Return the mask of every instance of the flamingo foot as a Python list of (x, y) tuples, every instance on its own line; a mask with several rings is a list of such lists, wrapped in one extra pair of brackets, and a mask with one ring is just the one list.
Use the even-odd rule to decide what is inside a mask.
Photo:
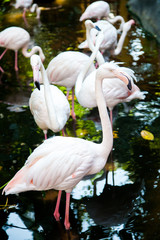
[(60, 217), (59, 208), (60, 204), (61, 196), (62, 191), (59, 191), (58, 194), (58, 196), (55, 210), (53, 216), (54, 214), (54, 216), (56, 220), (56, 221), (60, 221)]
[(70, 229), (70, 222), (65, 220), (64, 223), (65, 229), (68, 230)]
[(54, 214), (53, 214), (56, 220), (56, 221), (60, 221), (60, 215), (59, 210), (58, 212), (55, 208)]

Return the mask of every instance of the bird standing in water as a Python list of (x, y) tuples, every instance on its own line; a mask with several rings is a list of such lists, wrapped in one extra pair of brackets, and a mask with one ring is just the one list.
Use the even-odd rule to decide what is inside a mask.
[(36, 10), (37, 15), (36, 18), (39, 19), (40, 17), (41, 10), (40, 9), (36, 3), (35, 2), (32, 6), (33, 0), (16, 0), (15, 6), (16, 10), (18, 8), (23, 8), (23, 17), (25, 20), (25, 17), (27, 9), (31, 10), (30, 11), (30, 12), (34, 12)]
[[(47, 138), (47, 133), (48, 129), (52, 130), (54, 132), (58, 132), (62, 130), (63, 136), (64, 134), (63, 129), (70, 115), (70, 106), (68, 101), (62, 91), (55, 86), (54, 85), (50, 85), (45, 69), (39, 56), (37, 55), (32, 55), (30, 60), (33, 71), (33, 78), (36, 85), (39, 89), (40, 90), (36, 89), (33, 91), (29, 100), (29, 104), (32, 115), (33, 114), (35, 121), (39, 127), (43, 130), (45, 137), (46, 140)], [(41, 72), (41, 77), (43, 84), (44, 85), (39, 85), (39, 75)]]
[(16, 51), (15, 52), (15, 70), (18, 71), (18, 50), (21, 49), (22, 49), (22, 53), (25, 57), (29, 58), (30, 57), (35, 53), (38, 52), (42, 61), (44, 61), (45, 57), (41, 48), (42, 47), (36, 46), (34, 46), (29, 53), (28, 51), (27, 51), (30, 40), (30, 36), (28, 32), (24, 29), (20, 27), (18, 27), (12, 26), (14, 27), (9, 27), (0, 32), (0, 47), (1, 47), (5, 48), (4, 52), (1, 54), (0, 59), (2, 59), (2, 58), (8, 49)]
[[(105, 20), (100, 20), (95, 23), (95, 25), (99, 27), (103, 32), (104, 36), (104, 39), (101, 45), (100, 44), (100, 49), (101, 53), (104, 53), (106, 50), (109, 51), (110, 55), (114, 55), (113, 56), (120, 54), (120, 53), (122, 50), (124, 42), (128, 32), (131, 28), (131, 26), (136, 22), (132, 19), (122, 25), (124, 26), (122, 28), (122, 33), (118, 41), (117, 38), (117, 31), (115, 27), (112, 24)], [(90, 33), (92, 42), (94, 43), (96, 39), (97, 31), (95, 28), (92, 28)], [(86, 40), (77, 46), (81, 49), (88, 48), (89, 48), (88, 40)]]
[(112, 78), (118, 77), (128, 85), (128, 78), (120, 72), (118, 68), (111, 64), (105, 63), (99, 67), (96, 76), (95, 88), (96, 90), (96, 97), (102, 128), (102, 142), (98, 144), (90, 141), (78, 138), (57, 136), (46, 140), (38, 147), (32, 153), (27, 160), (25, 164), (10, 181), (2, 191), (7, 195), (33, 190), (44, 190), (55, 189), (59, 191), (57, 202), (54, 215), (58, 222), (60, 218), (59, 209), (62, 189), (66, 192), (66, 205), (64, 226), (68, 230), (70, 227), (69, 217), (70, 195), (72, 190), (84, 176), (99, 172), (105, 165), (113, 144), (113, 135), (110, 120), (106, 109), (106, 105), (102, 89), (102, 82), (106, 75)]

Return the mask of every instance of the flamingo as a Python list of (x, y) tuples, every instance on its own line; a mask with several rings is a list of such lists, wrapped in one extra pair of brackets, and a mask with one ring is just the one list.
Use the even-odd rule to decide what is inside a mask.
[(29, 41), (30, 43), (30, 36), (28, 32), (24, 29), (20, 27), (19, 27), (11, 26), (13, 27), (9, 27), (0, 32), (0, 47), (2, 47), (6, 48), (2, 54), (1, 53), (0, 59), (2, 59), (2, 58), (8, 49), (16, 51), (15, 52), (15, 70), (18, 71), (18, 50), (21, 49), (22, 49), (22, 54), (26, 57), (28, 58), (34, 54), (34, 53), (39, 52), (39, 54), (41, 58), (42, 61), (44, 61), (45, 57), (41, 48), (42, 47), (36, 46), (34, 46), (29, 53), (28, 50), (27, 52)]
[[(67, 51), (61, 53), (51, 60), (46, 70), (47, 71), (47, 75), (50, 82), (61, 86), (65, 86), (67, 89), (67, 99), (69, 95), (69, 92), (72, 88), (72, 107), (71, 114), (73, 119), (75, 119), (74, 104), (74, 88), (78, 75), (83, 68), (88, 62), (90, 57), (83, 53), (74, 51)], [(97, 28), (98, 27), (94, 25), (92, 21), (88, 20), (86, 22), (85, 20), (86, 28), (86, 38), (88, 41), (91, 50), (94, 51), (94, 46), (90, 38), (90, 33), (91, 29), (96, 27)], [(104, 59), (101, 53), (98, 50), (97, 54), (98, 58), (97, 59), (98, 64), (100, 65), (104, 63)], [(95, 67), (93, 63), (92, 63), (88, 69), (88, 71), (86, 75), (90, 74), (91, 72), (95, 70)]]
[[(104, 39), (100, 47), (100, 51), (103, 53), (107, 50), (109, 51), (111, 55), (119, 55), (122, 50), (123, 45), (127, 34), (131, 27), (135, 22), (132, 18), (131, 20), (130, 20), (123, 25), (123, 30), (118, 42), (117, 44), (117, 31), (115, 27), (107, 21), (105, 20), (100, 20), (95, 23), (103, 32), (104, 34)], [(78, 46), (80, 49), (89, 48), (88, 41), (89, 40), (86, 40), (83, 42)], [(93, 43), (95, 42), (97, 31), (94, 27), (91, 31), (91, 36)]]
[(115, 76), (118, 77), (128, 85), (128, 78), (123, 74), (113, 64), (105, 63), (98, 68), (96, 75), (95, 90), (96, 88), (96, 97), (102, 128), (103, 135), (101, 143), (96, 143), (86, 140), (74, 137), (56, 136), (46, 140), (42, 144), (36, 148), (28, 158), (25, 164), (15, 175), (9, 182), (3, 190), (6, 195), (10, 194), (14, 194), (27, 191), (34, 190), (40, 191), (45, 190), (54, 189), (59, 190), (57, 202), (54, 214), (55, 218), (58, 222), (60, 218), (59, 209), (62, 189), (66, 192), (66, 205), (64, 225), (67, 230), (70, 228), (69, 216), (70, 196), (71, 191), (84, 176), (96, 173), (103, 169), (105, 165), (113, 144), (113, 138), (112, 129), (108, 114), (106, 110), (106, 105), (102, 89), (102, 83), (106, 76), (115, 79)]
[(18, 8), (23, 8), (23, 17), (25, 20), (25, 16), (27, 9), (30, 9), (30, 12), (34, 12), (36, 10), (37, 15), (36, 18), (39, 19), (40, 17), (41, 10), (40, 9), (36, 3), (32, 5), (33, 1), (34, 0), (16, 0), (15, 6), (16, 10)]
[(82, 21), (88, 19), (94, 18), (98, 20), (102, 19), (103, 17), (108, 21), (113, 24), (117, 22), (118, 21), (120, 21), (120, 26), (118, 30), (122, 30), (122, 28), (125, 22), (123, 17), (119, 15), (115, 16), (116, 17), (111, 17), (110, 11), (110, 7), (108, 3), (104, 1), (95, 1), (89, 5), (81, 16), (79, 20)]
[[(47, 139), (47, 130), (50, 129), (54, 132), (58, 132), (58, 131), (62, 130), (63, 136), (64, 134), (63, 129), (70, 115), (70, 106), (68, 101), (65, 96), (60, 89), (53, 85), (50, 85), (45, 69), (39, 56), (35, 54), (31, 56), (30, 60), (33, 71), (33, 78), (35, 83), (38, 88), (33, 91), (29, 100), (29, 104), (32, 115), (33, 114), (35, 122), (36, 122), (38, 126), (42, 129), (44, 133), (45, 139)], [(39, 86), (39, 71), (40, 69), (42, 81), (44, 85)]]
[(81, 16), (79, 20), (82, 21), (87, 19), (94, 18), (99, 20), (104, 17), (108, 18), (110, 11), (110, 7), (108, 3), (104, 1), (96, 1), (92, 3), (85, 9), (84, 13)]
[[(136, 78), (134, 74), (134, 71), (128, 68), (124, 67), (120, 67), (116, 64), (114, 62), (110, 62), (109, 65), (114, 66), (114, 68), (116, 68), (126, 76), (128, 77), (129, 84), (126, 88), (126, 84), (115, 77), (114, 81), (113, 82), (113, 78), (106, 77), (103, 81), (103, 91), (106, 103), (106, 105), (109, 109), (110, 110), (110, 114), (111, 124), (112, 122), (112, 111), (115, 106), (119, 103), (126, 102), (128, 102), (134, 99), (144, 99), (145, 97), (144, 93), (139, 90), (138, 86), (133, 81), (137, 79)], [(87, 72), (90, 65), (94, 59), (97, 53), (98, 52), (94, 51), (90, 58), (90, 59), (87, 65), (86, 65), (78, 76), (75, 86), (75, 94), (79, 103), (84, 107), (91, 108), (97, 107), (96, 95), (95, 90), (95, 85), (97, 69), (92, 72), (87, 76), (86, 77), (86, 72)], [(103, 40), (103, 31), (99, 36), (101, 35), (102, 36), (101, 43)]]
[[(87, 63), (90, 57), (83, 53), (74, 51), (67, 51), (61, 53), (52, 59), (48, 65), (47, 70), (46, 68), (48, 78), (50, 82), (61, 86), (65, 86), (67, 89), (67, 99), (69, 95), (69, 92), (72, 88), (72, 109), (71, 114), (73, 119), (75, 119), (74, 104), (74, 88), (78, 75), (82, 69)], [(94, 46), (92, 42), (89, 38), (90, 37), (89, 33), (92, 28), (95, 27), (93, 23), (89, 24), (86, 24), (86, 37), (93, 50)], [(92, 63), (89, 68), (87, 74), (91, 73), (95, 68), (94, 64)], [(100, 53), (96, 53), (99, 54), (99, 65), (103, 62), (104, 64), (104, 60)]]

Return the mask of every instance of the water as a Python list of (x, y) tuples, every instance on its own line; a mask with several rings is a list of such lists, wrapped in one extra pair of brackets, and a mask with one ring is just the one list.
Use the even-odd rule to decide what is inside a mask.
[[(53, 217), (53, 213), (57, 197), (57, 191), (37, 192), (22, 193), (18, 196), (14, 195), (9, 196), (7, 206), (4, 206), (6, 202), (6, 196), (0, 196), (0, 239), (20, 240), (45, 239), (105, 239), (109, 240), (136, 239), (160, 239), (159, 223), (160, 219), (160, 207), (159, 203), (160, 197), (160, 153), (159, 149), (160, 143), (160, 111), (159, 102), (160, 98), (159, 55), (159, 49), (154, 39), (146, 33), (136, 20), (136, 25), (132, 28), (127, 37), (122, 53), (114, 59), (119, 62), (124, 62), (124, 66), (129, 67), (134, 70), (137, 78), (137, 84), (141, 90), (148, 92), (144, 101), (135, 100), (124, 105), (120, 103), (114, 110), (114, 121), (113, 126), (115, 134), (113, 151), (104, 169), (98, 175), (86, 178), (79, 183), (72, 192), (70, 214), (71, 230), (66, 233), (64, 226), (65, 194), (63, 194), (60, 210), (61, 220), (58, 224)], [(0, 166), (1, 186), (10, 180), (13, 176), (23, 165), (25, 161), (34, 148), (41, 144), (44, 138), (43, 133), (36, 125), (28, 107), (28, 100), (33, 87), (32, 80), (32, 70), (28, 59), (19, 52), (19, 73), (15, 74), (13, 61), (14, 53), (9, 50), (0, 62), (1, 67), (6, 71), (1, 76), (0, 93), (1, 91), (0, 112)], [(46, 68), (51, 59), (63, 50), (77, 50), (77, 46), (85, 37), (85, 29), (84, 24), (79, 22), (79, 16), (87, 5), (86, 1), (57, 1), (50, 3), (39, 3), (46, 8), (42, 10), (40, 23), (35, 18), (35, 14), (28, 14), (27, 18), (28, 26), (24, 23), (20, 10), (16, 10), (11, 6), (0, 18), (0, 31), (7, 27), (15, 25), (25, 28), (31, 34), (32, 44), (40, 45), (45, 52), (46, 58), (44, 64)], [(66, 131), (69, 136), (75, 136), (97, 142), (101, 142), (101, 127), (97, 110), (82, 109), (76, 102), (76, 111), (77, 119), (75, 123), (71, 117), (66, 125)], [(111, 6), (112, 12), (121, 14), (127, 20), (133, 17), (126, 7), (126, 1), (112, 2)], [(154, 134), (154, 141), (144, 140), (140, 134), (141, 130), (147, 130)], [(49, 130), (49, 137), (54, 134)], [(54, 135), (61, 135), (60, 132)], [(66, 93), (65, 89), (61, 89)]]

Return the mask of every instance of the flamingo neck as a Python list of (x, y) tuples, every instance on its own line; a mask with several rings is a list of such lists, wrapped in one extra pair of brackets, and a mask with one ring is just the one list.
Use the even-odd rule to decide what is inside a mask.
[[(94, 52), (95, 47), (91, 38), (90, 32), (91, 30), (88, 26), (86, 29), (86, 37), (88, 44), (89, 47), (92, 52)], [(96, 58), (99, 66), (104, 63), (105, 63), (105, 61), (100, 51), (99, 52), (99, 48), (96, 55)]]
[(58, 128), (59, 130), (59, 123), (58, 121), (56, 112), (55, 107), (54, 99), (52, 95), (51, 88), (51, 86), (47, 77), (46, 71), (42, 63), (41, 66), (40, 70), (42, 75), (42, 79), (44, 86), (44, 95), (47, 109), (50, 123), (50, 127), (53, 131), (57, 131)]
[(114, 55), (118, 55), (121, 51), (126, 37), (127, 33), (127, 31), (123, 31), (117, 45), (116, 49), (114, 51)]
[(97, 104), (100, 118), (102, 127), (102, 132), (103, 136), (101, 145), (103, 150), (103, 153), (106, 155), (104, 156), (108, 156), (112, 148), (113, 142), (113, 136), (111, 123), (110, 121), (106, 107), (106, 104), (102, 89), (102, 82), (106, 75), (103, 71), (103, 68), (99, 69), (101, 70), (97, 70), (96, 76), (95, 87)]
[(37, 15), (36, 18), (39, 19), (40, 17), (41, 10), (40, 9), (36, 3), (35, 4), (34, 3), (30, 9), (30, 12), (34, 12), (36, 10)]
[(122, 31), (123, 26), (125, 22), (123, 17), (119, 15), (117, 16), (116, 16), (113, 18), (108, 18), (108, 21), (112, 24), (117, 23), (115, 22), (120, 21), (120, 26), (118, 30), (121, 30)]
[(96, 56), (99, 49), (99, 47), (101, 43), (103, 40), (103, 36), (100, 32), (97, 38), (97, 41), (96, 46), (89, 59), (88, 64), (85, 65), (85, 66), (78, 76), (75, 86), (75, 92), (76, 96), (78, 96), (82, 88), (83, 82), (86, 75), (88, 71), (88, 70), (93, 62)]
[(27, 44), (22, 50), (22, 54), (26, 57), (29, 58), (30, 57), (37, 52), (38, 52), (40, 57), (42, 61), (46, 58), (45, 57), (41, 48), (41, 47), (38, 46), (34, 46), (29, 53), (28, 50), (27, 52), (28, 46)]

